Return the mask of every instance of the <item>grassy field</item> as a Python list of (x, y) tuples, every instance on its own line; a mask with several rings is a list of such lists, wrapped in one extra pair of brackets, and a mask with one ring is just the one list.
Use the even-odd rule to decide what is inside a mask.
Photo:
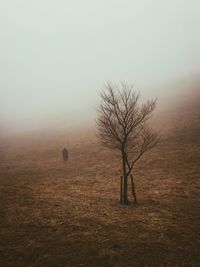
[[(198, 237), (200, 206), (199, 199), (200, 185), (199, 181), (200, 167), (200, 120), (195, 116), (189, 123), (182, 124), (172, 128), (156, 148), (144, 156), (135, 169), (135, 179), (139, 205), (119, 206), (119, 186), (120, 162), (117, 155), (100, 147), (92, 133), (57, 135), (50, 137), (24, 136), (2, 141), (0, 149), (0, 200), (0, 267), (22, 267), (95, 266), (114, 266), (118, 267), (135, 266), (199, 266), (200, 262)], [(67, 163), (62, 161), (61, 151), (65, 143), (69, 139), (69, 159)]]

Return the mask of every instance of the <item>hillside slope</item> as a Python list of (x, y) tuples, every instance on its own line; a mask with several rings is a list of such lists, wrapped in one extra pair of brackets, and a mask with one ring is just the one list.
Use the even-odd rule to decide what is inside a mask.
[[(1, 146), (0, 191), (1, 200), (0, 209), (0, 249), (1, 253), (0, 266), (25, 266), (117, 266), (199, 266), (199, 243), (197, 236), (199, 229), (199, 206), (200, 142), (199, 138), (200, 124), (198, 106), (193, 102), (189, 101), (174, 112), (169, 113), (163, 120), (163, 125), (170, 123), (168, 133), (163, 136), (162, 142), (139, 162), (134, 171), (139, 205), (119, 206), (119, 186), (120, 164), (118, 156), (100, 147), (93, 135), (68, 135), (62, 135), (44, 139), (36, 136), (24, 137), (5, 141)], [(70, 140), (69, 146), (70, 156), (69, 161), (65, 164), (61, 157), (61, 150), (66, 143), (66, 139)], [(191, 107), (190, 116), (186, 116)]]

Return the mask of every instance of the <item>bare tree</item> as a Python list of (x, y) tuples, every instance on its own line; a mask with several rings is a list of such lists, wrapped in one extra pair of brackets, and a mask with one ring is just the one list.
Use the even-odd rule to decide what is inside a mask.
[(133, 91), (133, 86), (129, 86), (124, 83), (121, 84), (121, 88), (108, 82), (106, 88), (100, 95), (101, 101), (97, 110), (98, 114), (97, 120), (98, 134), (99, 139), (103, 146), (120, 151), (122, 162), (122, 171), (120, 191), (120, 200), (121, 204), (128, 204), (128, 177), (131, 176), (132, 191), (136, 204), (137, 202), (136, 195), (132, 172), (135, 164), (141, 157), (146, 152), (154, 147), (159, 142), (159, 135), (152, 130), (148, 123), (152, 113), (156, 106), (156, 99), (148, 101), (143, 104), (139, 104), (140, 94)]

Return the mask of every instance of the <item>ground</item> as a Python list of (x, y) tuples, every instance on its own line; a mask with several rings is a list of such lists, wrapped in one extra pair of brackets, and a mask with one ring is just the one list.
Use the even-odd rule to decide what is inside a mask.
[[(120, 206), (119, 202), (119, 189), (120, 163), (117, 154), (102, 148), (91, 132), (84, 132), (81, 137), (77, 134), (56, 135), (50, 138), (38, 137), (37, 135), (8, 139), (1, 143), (0, 152), (1, 159), (0, 178), (0, 267), (8, 267), (34, 267), (95, 266), (199, 266), (200, 262), (198, 232), (199, 234), (199, 204), (200, 142), (199, 138), (200, 128), (200, 119), (195, 117), (192, 123), (184, 127), (175, 128), (165, 135), (159, 145), (143, 157), (134, 170), (134, 175), (139, 205)], [(66, 138), (69, 142), (69, 162), (63, 162), (61, 154)], [(128, 197), (132, 200), (130, 192)]]

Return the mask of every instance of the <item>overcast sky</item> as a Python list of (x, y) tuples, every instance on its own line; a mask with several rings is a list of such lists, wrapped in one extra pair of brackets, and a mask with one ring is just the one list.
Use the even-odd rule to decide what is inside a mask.
[(200, 0), (78, 0), (0, 0), (0, 128), (1, 133), (21, 131), (44, 126), (55, 122), (69, 125), (74, 119), (74, 123), (91, 123), (93, 119), (99, 91), (107, 80), (117, 82), (123, 81), (134, 84), (136, 89), (149, 96), (158, 96), (167, 91), (166, 86), (161, 87), (167, 82), (173, 81), (199, 74), (200, 66), (199, 50), (200, 46)]

